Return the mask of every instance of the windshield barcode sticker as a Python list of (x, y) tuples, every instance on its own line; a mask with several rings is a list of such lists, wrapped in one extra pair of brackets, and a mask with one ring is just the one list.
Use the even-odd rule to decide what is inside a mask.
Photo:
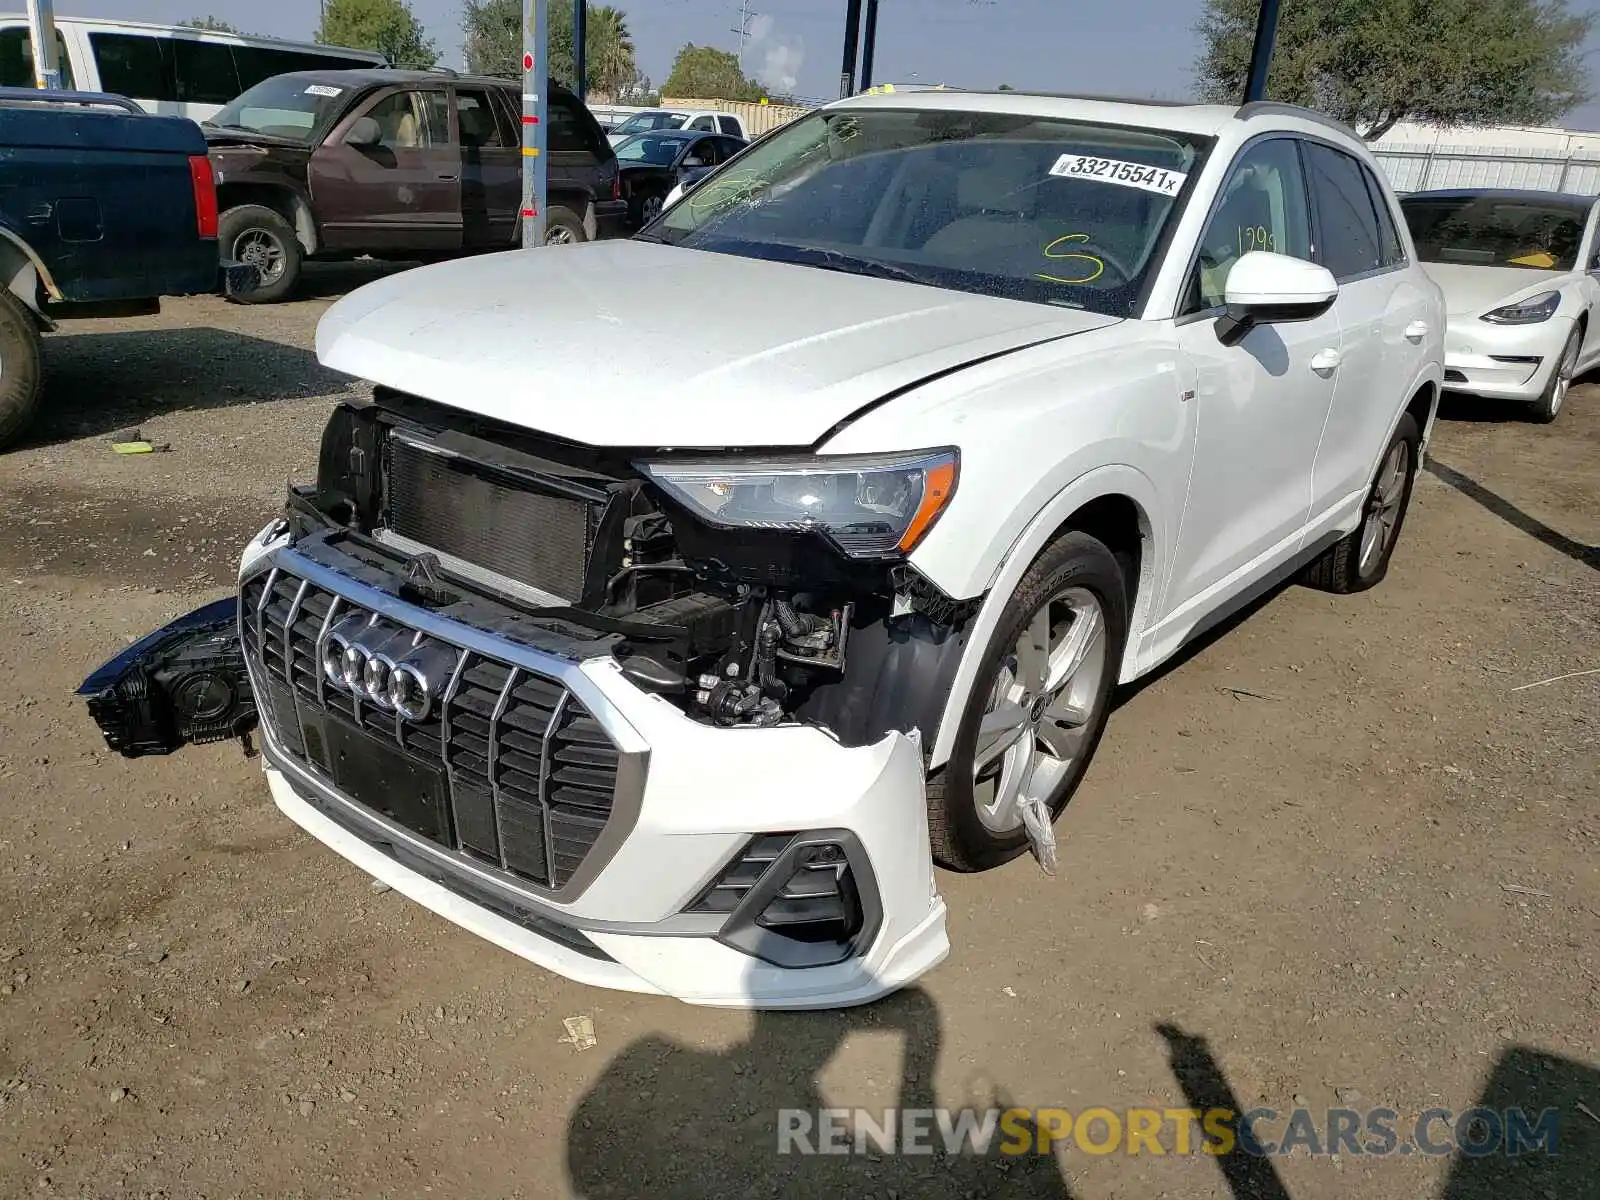
[(305, 94), (329, 98), (337, 97), (342, 94), (342, 88), (326, 85), (314, 84), (305, 88)]
[(1049, 171), (1052, 176), (1068, 178), (1085, 178), (1130, 187), (1134, 187), (1168, 196), (1176, 195), (1186, 180), (1188, 174), (1133, 162), (1083, 155), (1063, 154)]

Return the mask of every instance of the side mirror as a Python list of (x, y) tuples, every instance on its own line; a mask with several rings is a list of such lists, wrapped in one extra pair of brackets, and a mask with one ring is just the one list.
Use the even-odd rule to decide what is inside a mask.
[(379, 145), (382, 141), (382, 131), (377, 121), (370, 117), (361, 117), (354, 122), (344, 138), (346, 144), (362, 148), (367, 148)]
[(1216, 322), (1217, 337), (1225, 345), (1237, 345), (1257, 325), (1311, 320), (1327, 312), (1338, 296), (1338, 283), (1325, 267), (1285, 255), (1263, 251), (1251, 251), (1234, 263), (1227, 278), (1225, 293), (1226, 314)]

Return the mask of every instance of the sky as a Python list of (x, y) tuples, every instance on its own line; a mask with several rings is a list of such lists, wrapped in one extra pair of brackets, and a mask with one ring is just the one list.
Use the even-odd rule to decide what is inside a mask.
[[(876, 75), (878, 81), (939, 83), (980, 88), (1009, 84), (1021, 90), (1126, 94), (1181, 100), (1191, 94), (1199, 0), (881, 0)], [(747, 0), (751, 16), (744, 56), (746, 70), (772, 90), (820, 99), (837, 96), (842, 62), (844, 0)], [(641, 70), (659, 85), (666, 77), (675, 54), (687, 41), (737, 51), (741, 0), (610, 0), (626, 13)], [(57, 15), (110, 16), (166, 23), (212, 13), (251, 32), (310, 40), (319, 21), (319, 0), (95, 0), (57, 0)], [(460, 0), (413, 0), (413, 7), (443, 52), (443, 65), (461, 66)], [(1600, 130), (1600, 99), (1570, 113), (1565, 123), (1572, 128)], [(1585, 47), (1593, 92), (1600, 96), (1600, 24)], [(1568, 0), (1574, 12), (1600, 5), (1600, 0)]]

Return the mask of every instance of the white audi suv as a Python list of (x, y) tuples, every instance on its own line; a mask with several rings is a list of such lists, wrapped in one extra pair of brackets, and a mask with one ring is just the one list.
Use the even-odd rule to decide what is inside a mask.
[(273, 800), (310, 834), (406, 895), (495, 943), (574, 979), (719, 1006), (818, 1007), (864, 1003), (927, 972), (949, 949), (936, 869), (994, 869), (1032, 848), (1046, 863), (1107, 723), (1113, 693), (1276, 582), (1293, 578), (1346, 594), (1382, 580), (1398, 538), (1443, 381), (1444, 306), (1417, 259), (1395, 198), (1359, 137), (1312, 112), (1271, 104), (1219, 107), (932, 91), (854, 98), (817, 111), (748, 148), (631, 240), (474, 258), (391, 276), (338, 302), (317, 333), (321, 362), (376, 385), (371, 400), (341, 404), (326, 425), (315, 484), (291, 488), (286, 509), (243, 552), (237, 604), (196, 614), (109, 662), (82, 690), (112, 745), (132, 755), (258, 729)]

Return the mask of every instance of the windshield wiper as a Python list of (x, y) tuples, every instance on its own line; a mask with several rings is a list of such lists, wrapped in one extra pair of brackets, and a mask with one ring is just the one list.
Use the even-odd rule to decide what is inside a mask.
[(822, 269), (931, 286), (936, 286), (927, 276), (903, 267), (880, 260), (857, 256), (834, 250), (818, 247), (799, 247), (786, 245), (784, 249), (798, 251), (801, 257), (789, 260), (799, 265), (815, 266)]

